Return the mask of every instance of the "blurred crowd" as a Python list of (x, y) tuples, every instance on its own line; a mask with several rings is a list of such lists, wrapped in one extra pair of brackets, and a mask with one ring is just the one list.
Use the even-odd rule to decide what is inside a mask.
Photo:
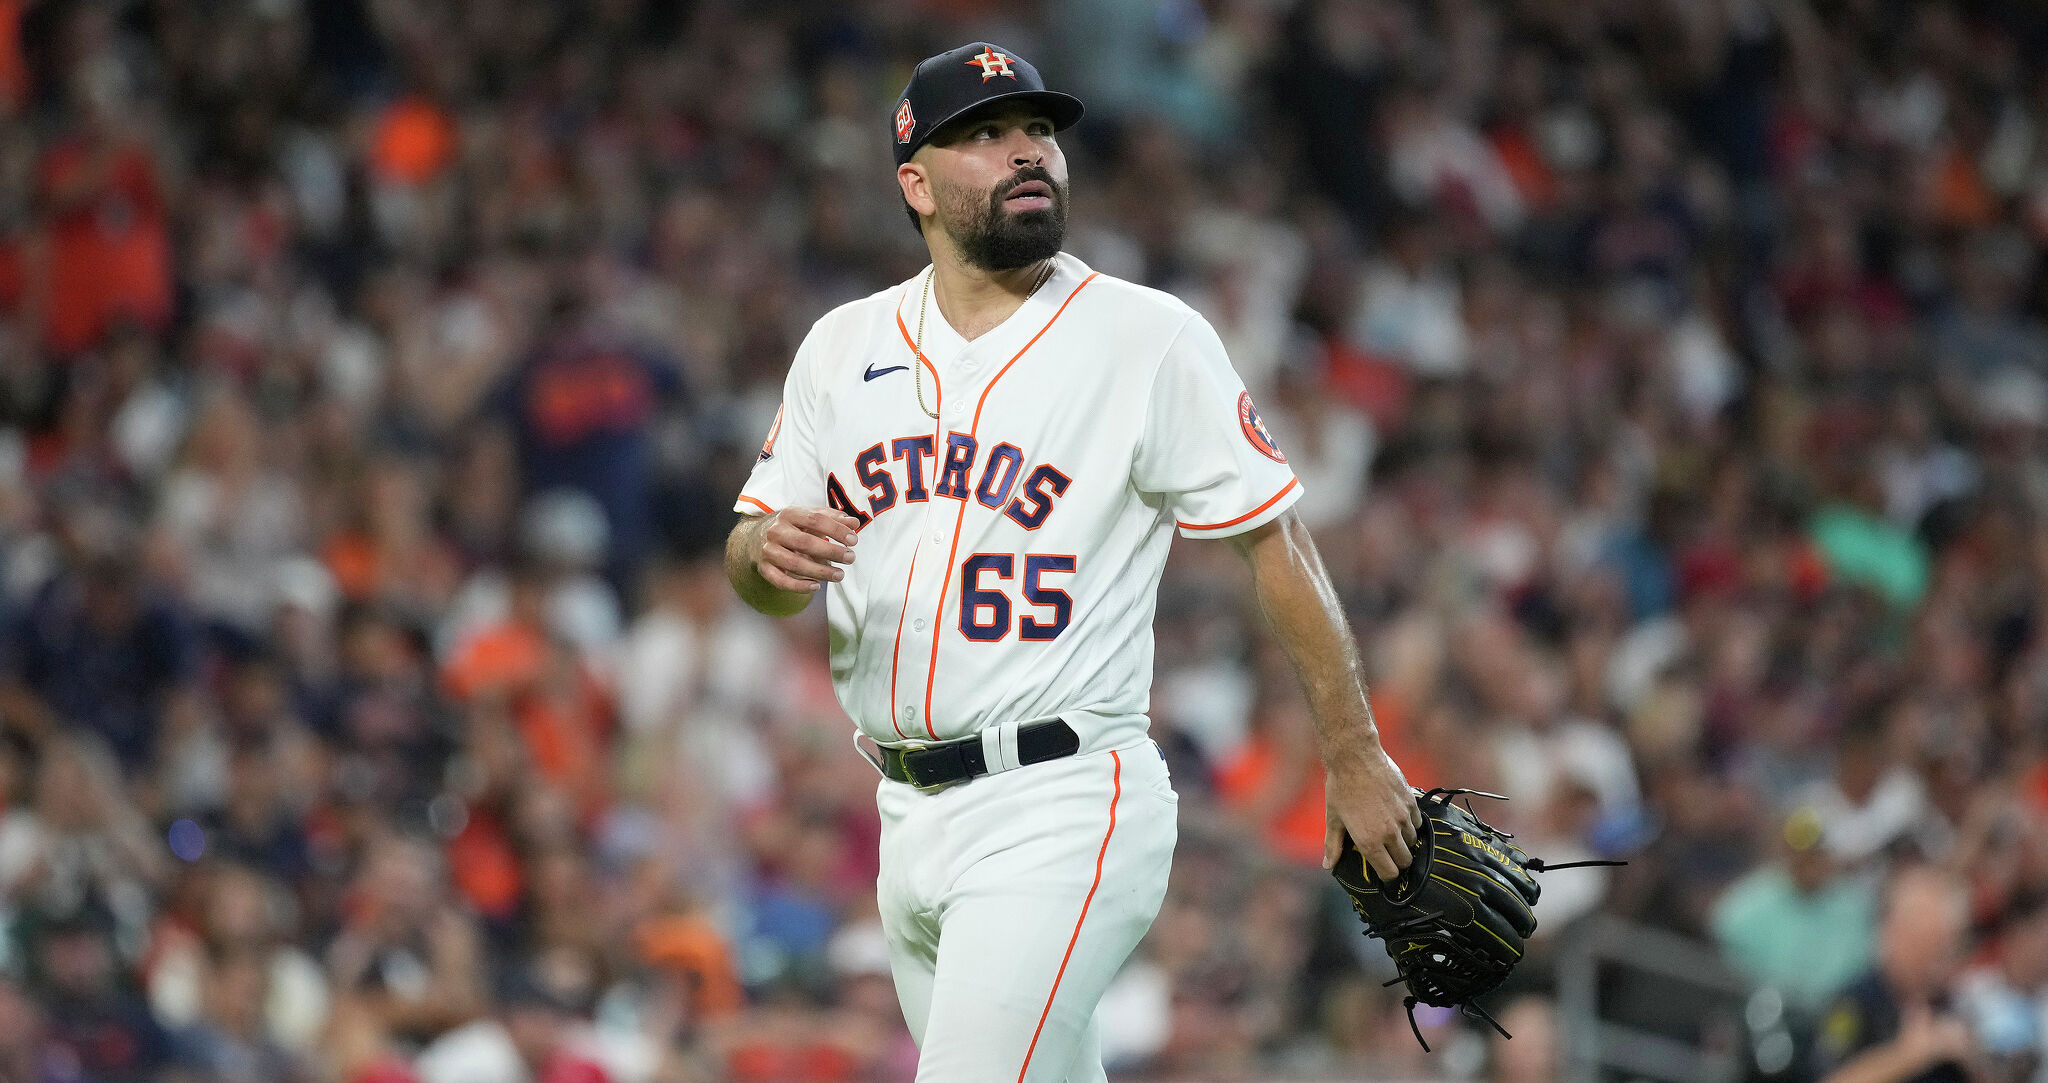
[(1179, 541), (1161, 590), (1155, 728), (1186, 800), (1173, 886), (1155, 928), (1102, 1004), (1105, 1054), (1119, 1078), (1555, 1078), (1569, 1038), (1554, 975), (1574, 936), (1614, 918), (1707, 942), (1750, 989), (1746, 1069), (1783, 1079), (2032, 1079), (2048, 1031), (2048, 65), (2048, 19), (2036, 5), (1932, 0), (0, 0), (0, 1080), (418, 1083), (909, 1079), (914, 1069), (874, 912), (875, 783), (830, 692), (819, 612), (776, 623), (742, 608), (724, 582), (719, 549), (797, 342), (825, 310), (911, 277), (924, 262), (889, 179), (889, 114), (915, 60), (973, 38), (1014, 48), (1089, 106), (1063, 143), (1074, 170), (1070, 250), (1100, 270), (1176, 292), (1213, 321), (1305, 486), (1308, 521), (1368, 654), (1379, 725), (1412, 781), (1512, 794), (1481, 809), (1547, 859), (1626, 858), (1629, 865), (1550, 877), (1531, 959), (1492, 1004), (1515, 1041), (1424, 1011), (1435, 1055), (1417, 1049), (1382, 959), (1317, 866), (1322, 819), (1312, 724), (1227, 547)]

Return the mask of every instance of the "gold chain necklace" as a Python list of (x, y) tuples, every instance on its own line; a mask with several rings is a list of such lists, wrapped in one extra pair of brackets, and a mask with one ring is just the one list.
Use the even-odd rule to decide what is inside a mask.
[[(913, 366), (915, 391), (920, 409), (936, 422), (940, 415), (925, 405), (921, 383), (922, 370), (926, 362), (921, 346), (932, 282), (936, 270), (935, 265), (927, 275), (921, 298), (918, 324), (913, 349), (917, 363)], [(1049, 279), (1054, 272), (1055, 262), (1049, 258), (1023, 301), (1028, 302)]]

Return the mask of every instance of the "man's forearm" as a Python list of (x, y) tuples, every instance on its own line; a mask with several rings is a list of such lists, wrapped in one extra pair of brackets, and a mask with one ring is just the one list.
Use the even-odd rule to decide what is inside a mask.
[(810, 600), (811, 594), (777, 588), (763, 578), (751, 554), (759, 551), (758, 533), (766, 526), (766, 516), (749, 515), (742, 518), (729, 536), (725, 552), (725, 565), (729, 580), (740, 598), (751, 607), (767, 615), (780, 617), (792, 615), (804, 609)]
[(1235, 540), (1250, 567), (1258, 600), (1270, 628), (1297, 672), (1318, 731), (1323, 759), (1333, 769), (1380, 757), (1379, 736), (1369, 706), (1361, 659), (1341, 606), (1305, 526), (1291, 513)]

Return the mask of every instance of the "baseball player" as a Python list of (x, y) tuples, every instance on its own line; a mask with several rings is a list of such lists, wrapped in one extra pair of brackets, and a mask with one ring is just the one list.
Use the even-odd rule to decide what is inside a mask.
[(796, 352), (779, 412), (735, 509), (746, 514), (727, 542), (729, 578), (747, 603), (770, 615), (791, 615), (826, 590), (831, 674), (861, 751), (878, 769), (882, 838), (878, 897), (900, 1001), (920, 1051), (919, 1080), (1104, 1080), (1091, 1018), (1101, 993), (1153, 920), (1166, 889), (1178, 802), (1147, 721), (1155, 598), (1172, 535), (1228, 540), (1248, 562), (1264, 612), (1301, 678), (1320, 733), (1329, 805), (1328, 867), (1347, 829), (1374, 868), (1390, 878), (1409, 861), (1420, 813), (1400, 770), (1382, 750), (1366, 700), (1357, 650), (1310, 538), (1289, 509), (1302, 491), (1206, 320), (1172, 296), (1099, 274), (1063, 251), (1069, 171), (1055, 136), (1083, 115), (1077, 98), (1046, 89), (1036, 69), (1009, 50), (977, 41), (917, 65), (889, 122), (902, 200), (930, 250), (931, 265), (915, 278), (825, 315)]

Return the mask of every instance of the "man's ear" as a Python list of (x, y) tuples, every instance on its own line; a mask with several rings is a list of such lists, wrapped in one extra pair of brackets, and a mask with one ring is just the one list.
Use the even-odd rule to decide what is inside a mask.
[(897, 177), (904, 201), (919, 215), (927, 217), (937, 214), (936, 195), (932, 190), (929, 176), (924, 167), (913, 160), (898, 167)]

